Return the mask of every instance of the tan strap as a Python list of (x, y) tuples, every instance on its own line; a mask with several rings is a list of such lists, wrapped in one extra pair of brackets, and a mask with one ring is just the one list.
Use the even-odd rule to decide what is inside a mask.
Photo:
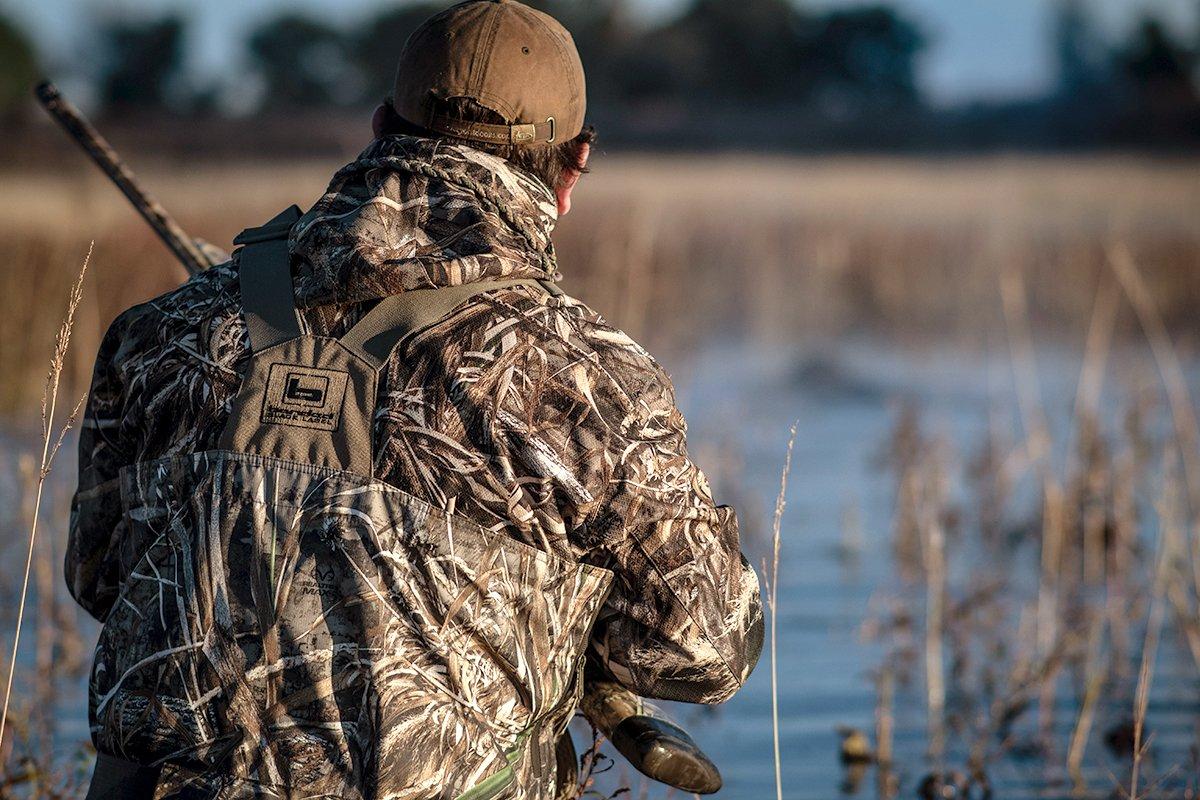
[(506, 281), (481, 282), (462, 285), (408, 291), (383, 299), (340, 339), (341, 344), (378, 370), (383, 366), (399, 343), (409, 336), (424, 330), (443, 319), (453, 310), (477, 295), (494, 290), (522, 286), (529, 286), (548, 291), (543, 283), (532, 279), (515, 279)]
[[(256, 353), (299, 337), (303, 333), (300, 316), (295, 306), (288, 240), (290, 230), (303, 213), (293, 205), (263, 226), (244, 230), (233, 242), (245, 246), (240, 257), (239, 280), (245, 317), (250, 337), (251, 351)], [(472, 297), (492, 290), (521, 286), (537, 287), (551, 296), (562, 293), (552, 282), (529, 279), (514, 279), (408, 291), (384, 298), (340, 339), (342, 345), (377, 370), (385, 364), (394, 349), (405, 337), (430, 327)]]

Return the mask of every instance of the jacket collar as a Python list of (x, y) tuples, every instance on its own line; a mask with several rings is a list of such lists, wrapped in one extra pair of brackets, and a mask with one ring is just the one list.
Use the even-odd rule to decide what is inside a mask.
[(542, 182), (499, 158), (468, 147), (417, 137), (389, 136), (376, 140), (354, 161), (335, 174), (326, 192), (292, 229), (289, 244), (294, 257), (296, 298), (301, 307), (355, 303), (419, 289), (516, 278), (555, 279), (557, 267), (550, 235), (557, 218), (555, 197)]

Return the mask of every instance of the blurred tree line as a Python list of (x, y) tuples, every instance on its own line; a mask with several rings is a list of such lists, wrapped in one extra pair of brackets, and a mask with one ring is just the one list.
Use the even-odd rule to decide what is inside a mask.
[[(1200, 144), (1199, 31), (1193, 42), (1180, 41), (1163, 22), (1148, 16), (1123, 41), (1109, 42), (1097, 29), (1082, 0), (1056, 0), (1051, 40), (1059, 72), (1056, 89), (1044, 98), (936, 112), (923, 101), (917, 76), (919, 60), (930, 41), (918, 24), (884, 3), (834, 10), (816, 10), (789, 0), (692, 0), (675, 17), (654, 25), (640, 24), (625, 0), (530, 0), (563, 21), (573, 33), (588, 71), (591, 115), (611, 140), (673, 141), (685, 145), (722, 144), (951, 147), (996, 144), (1041, 146), (1176, 145)], [(366, 107), (388, 93), (399, 46), (423, 19), (446, 6), (446, 2), (417, 2), (388, 9), (354, 25), (339, 25), (325, 18), (288, 11), (245, 32), (245, 68), (237, 77), (242, 87), (250, 76), (257, 85), (257, 108), (270, 112)], [(111, 19), (100, 28), (101, 55), (96, 87), (102, 109), (117, 115), (135, 112), (211, 113), (222, 109), (222, 88), (189, 84), (184, 57), (188, 29), (186, 17), (170, 16), (153, 20)], [(34, 51), (16, 28), (0, 19), (0, 114), (11, 118), (37, 68)]]
[(1060, 144), (1104, 144), (1110, 142), (1145, 144), (1200, 141), (1200, 30), (1191, 44), (1177, 41), (1163, 21), (1150, 16), (1143, 17), (1123, 43), (1107, 44), (1088, 15), (1082, 0), (1059, 0), (1052, 36), (1058, 70), (1057, 90), (1046, 102), (1051, 133)]
[(32, 45), (20, 30), (12, 23), (0, 16), (0, 122), (10, 122), (19, 118), (27, 105), (29, 88), (38, 78), (39, 66)]

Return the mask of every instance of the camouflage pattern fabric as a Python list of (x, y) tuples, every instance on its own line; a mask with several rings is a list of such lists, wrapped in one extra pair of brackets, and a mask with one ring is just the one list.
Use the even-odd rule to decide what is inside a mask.
[(99, 749), (125, 758), (171, 764), (163, 792), (186, 797), (457, 797), (472, 787), (511, 789), (520, 775), (532, 785), (528, 797), (547, 797), (541, 780), (558, 731), (576, 706), (572, 687), (590, 627), (608, 589), (606, 571), (570, 562), (477, 527), (385, 484), (338, 471), (216, 451), (140, 464), (122, 473), (132, 551), (141, 557), (129, 566), (119, 601), (106, 618), (92, 678), (93, 718)]
[[(741, 686), (756, 662), (763, 637), (757, 577), (740, 553), (735, 513), (714, 503), (704, 477), (686, 455), (685, 429), (668, 376), (643, 349), (580, 302), (519, 286), (485, 292), (400, 347), (381, 373), (373, 430), (375, 480), (215, 452), (250, 356), (238, 289), (235, 259), (118, 318), (102, 342), (81, 437), (79, 490), (74, 501), (65, 577), (78, 602), (104, 624), (89, 697), (93, 737), (100, 751), (168, 768), (163, 797), (550, 798), (554, 783), (553, 742), (568, 720), (578, 693), (576, 656), (586, 647), (606, 673), (641, 696), (709, 703), (723, 701)], [(313, 334), (339, 336), (379, 299), (408, 289), (555, 275), (553, 196), (541, 183), (486, 154), (429, 140), (387, 136), (336, 175), (328, 191), (291, 231), (296, 299)], [(453, 552), (437, 525), (455, 519)]]

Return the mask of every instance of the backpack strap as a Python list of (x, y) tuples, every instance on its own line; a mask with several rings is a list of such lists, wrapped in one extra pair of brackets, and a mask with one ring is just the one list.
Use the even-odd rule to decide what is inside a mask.
[[(301, 319), (295, 305), (288, 242), (289, 232), (302, 215), (301, 209), (293, 205), (262, 226), (245, 230), (234, 239), (234, 244), (241, 245), (239, 281), (251, 350), (256, 353), (303, 335)], [(514, 279), (408, 291), (383, 299), (340, 339), (341, 344), (377, 370), (382, 367), (398, 344), (406, 337), (432, 326), (460, 305), (477, 295), (493, 290), (521, 286), (537, 288), (552, 296), (561, 296), (562, 292), (553, 282), (530, 279)]]
[(410, 335), (426, 329), (435, 324), (460, 305), (477, 295), (493, 290), (521, 286), (530, 286), (550, 292), (543, 282), (531, 279), (515, 279), (504, 281), (483, 282), (429, 289), (411, 290), (383, 299), (341, 338), (341, 344), (378, 370), (383, 366), (399, 343)]
[(245, 318), (249, 334), (251, 351), (258, 352), (302, 335), (300, 319), (295, 306), (288, 245), (288, 233), (302, 215), (301, 209), (293, 205), (262, 226), (245, 230), (234, 239), (234, 244), (241, 245), (239, 281)]

